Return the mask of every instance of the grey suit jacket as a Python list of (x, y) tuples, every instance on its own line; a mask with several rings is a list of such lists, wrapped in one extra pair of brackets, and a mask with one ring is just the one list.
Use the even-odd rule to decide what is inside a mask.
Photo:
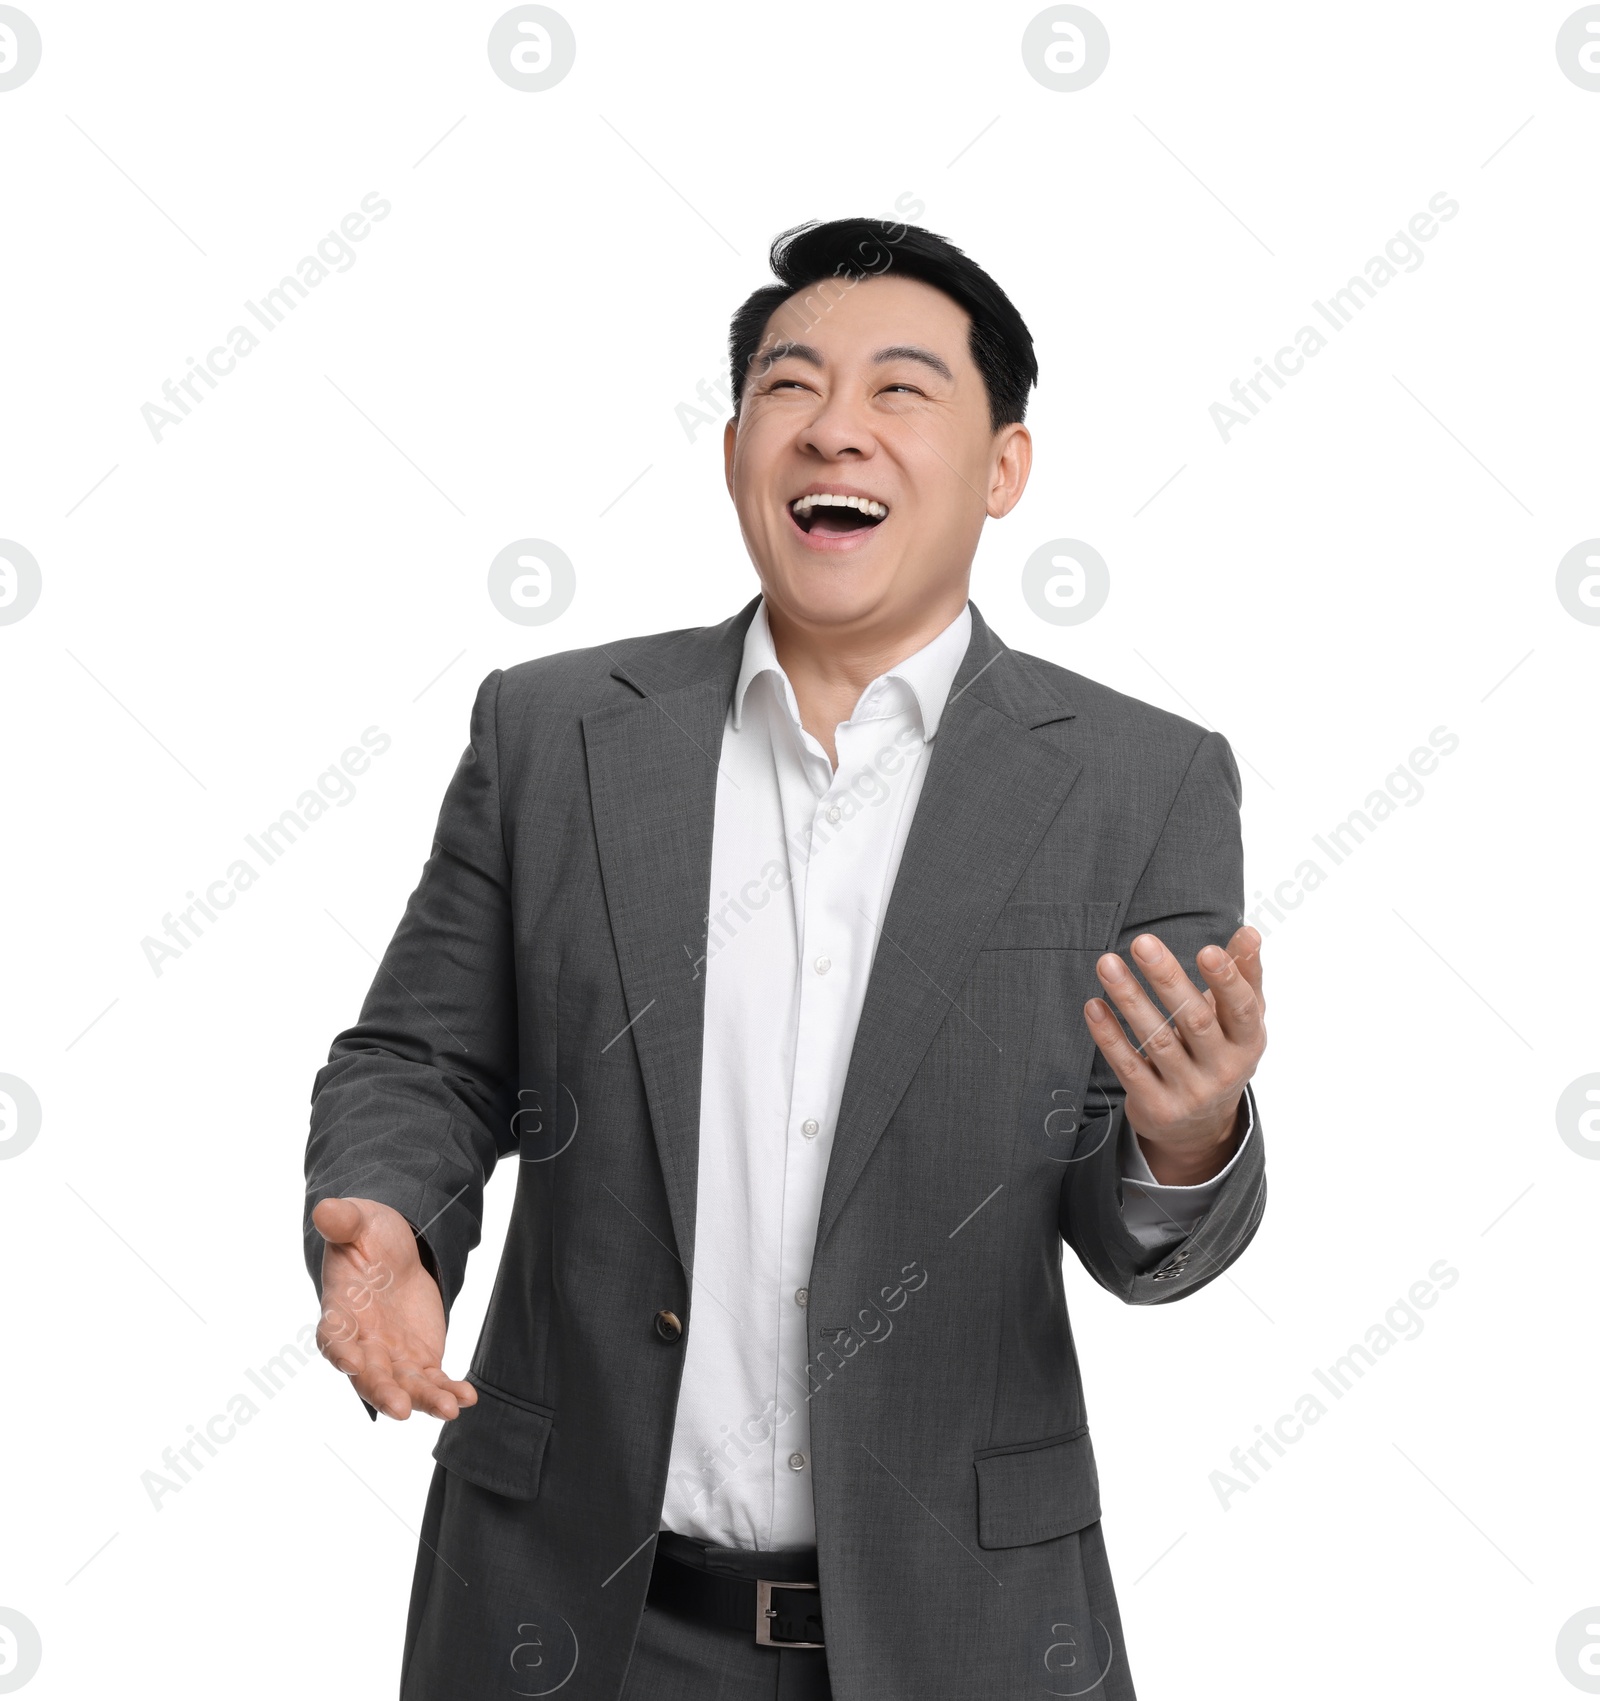
[[(871, 971), (826, 1178), (807, 1311), (814, 1503), (830, 1671), (839, 1701), (1091, 1692), (1106, 1701), (1135, 1695), (1101, 1534), (1099, 1483), (1060, 1269), (1062, 1236), (1097, 1282), (1131, 1305), (1175, 1301), (1219, 1276), (1250, 1242), (1266, 1202), (1261, 1121), (1199, 1226), (1166, 1253), (1142, 1254), (1119, 1214), (1120, 1091), (1083, 1025), (1096, 955), (1153, 929), (1190, 965), (1203, 943), (1224, 943), (1242, 916), (1239, 775), (1224, 737), (1000, 643), (974, 608), (972, 637), (937, 736)], [(448, 1309), (480, 1233), (482, 1188), (500, 1158), (518, 1166), (513, 1216), (471, 1373), (480, 1401), (440, 1430), (408, 1621), (401, 1695), (434, 1701), (515, 1693), (610, 1701), (620, 1694), (645, 1596), (664, 1493), (685, 1342), (657, 1323), (670, 1310), (692, 1331), (699, 1083), (716, 762), (753, 602), (725, 623), (551, 656), (490, 674), (478, 691), (467, 748), (443, 802), (432, 852), (354, 1027), (338, 1036), (314, 1086), (304, 1247), (314, 1281), (322, 1259), (309, 1208), (328, 1195), (378, 1198), (426, 1230)]]

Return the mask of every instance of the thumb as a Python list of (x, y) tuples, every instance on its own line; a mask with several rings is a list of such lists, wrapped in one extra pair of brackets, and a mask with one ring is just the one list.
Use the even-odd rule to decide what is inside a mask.
[(353, 1200), (342, 1198), (330, 1198), (319, 1202), (312, 1212), (312, 1222), (326, 1242), (339, 1245), (349, 1244), (355, 1241), (361, 1229), (364, 1213)]

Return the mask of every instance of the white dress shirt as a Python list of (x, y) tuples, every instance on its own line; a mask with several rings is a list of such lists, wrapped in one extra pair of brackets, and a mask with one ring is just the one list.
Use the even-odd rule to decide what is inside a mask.
[[(843, 1088), (876, 945), (946, 700), (971, 638), (968, 608), (926, 646), (869, 684), (836, 732), (837, 772), (820, 743), (802, 727), (794, 690), (778, 662), (763, 601), (751, 622), (722, 740), (713, 834), (699, 1140), (695, 1262), (686, 1348), (662, 1526), (728, 1548), (770, 1550), (813, 1546), (805, 1306), (821, 1199)], [(1227, 1172), (1193, 1188), (1159, 1186), (1130, 1132), (1121, 1151), (1127, 1227), (1148, 1248), (1173, 1244), (1199, 1219)]]

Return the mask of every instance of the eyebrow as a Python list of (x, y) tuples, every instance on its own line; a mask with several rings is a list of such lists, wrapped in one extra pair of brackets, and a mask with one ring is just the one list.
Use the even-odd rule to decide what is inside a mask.
[(821, 354), (811, 346), (791, 341), (779, 341), (763, 354), (759, 350), (753, 360), (759, 360), (765, 369), (786, 358), (795, 358), (819, 368), (824, 364)]
[(914, 345), (896, 345), (882, 350), (873, 357), (875, 363), (882, 364), (902, 359), (918, 362), (927, 366), (947, 381), (953, 381), (953, 375), (946, 362), (933, 352)]
[[(872, 358), (875, 364), (885, 364), (904, 359), (918, 362), (928, 367), (947, 381), (953, 382), (953, 373), (945, 361), (933, 352), (916, 345), (894, 345), (877, 351)], [(776, 344), (763, 355), (759, 356), (766, 370), (784, 358), (795, 358), (819, 369), (824, 365), (823, 358), (814, 347), (793, 341), (784, 341)]]

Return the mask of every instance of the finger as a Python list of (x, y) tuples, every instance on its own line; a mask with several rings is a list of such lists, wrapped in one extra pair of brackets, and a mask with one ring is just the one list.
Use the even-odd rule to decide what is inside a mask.
[(435, 1368), (424, 1373), (436, 1391), (438, 1403), (431, 1408), (436, 1416), (449, 1421), (477, 1402), (477, 1391), (471, 1384), (449, 1378), (441, 1369)]
[(459, 1414), (460, 1404), (449, 1390), (441, 1387), (436, 1379), (441, 1374), (413, 1364), (401, 1363), (395, 1366), (395, 1380), (406, 1390), (416, 1409), (445, 1420), (451, 1420)]
[(325, 1254), (322, 1287), (322, 1304), (319, 1316), (319, 1334), (334, 1338), (350, 1338), (356, 1331), (356, 1322), (348, 1307), (344, 1304), (340, 1292), (341, 1284), (328, 1267), (333, 1260)]
[(1171, 1083), (1181, 1082), (1194, 1066), (1183, 1040), (1117, 954), (1107, 953), (1098, 960), (1096, 967), (1102, 984), (1132, 1030), (1134, 1047), (1162, 1080)]
[(1177, 956), (1154, 934), (1146, 933), (1134, 938), (1131, 952), (1169, 1014), (1167, 1024), (1192, 1059), (1203, 1066), (1215, 1062), (1227, 1041), (1220, 1029), (1214, 1000), (1192, 982)]
[(410, 1391), (418, 1407), (447, 1420), (456, 1417), (460, 1411), (477, 1403), (479, 1393), (471, 1383), (450, 1378), (438, 1365), (408, 1365), (397, 1367), (397, 1376)]
[(477, 1404), (478, 1394), (474, 1385), (467, 1381), (449, 1378), (442, 1370), (436, 1370), (430, 1373), (439, 1385), (454, 1395), (462, 1409)]
[(1263, 1015), (1265, 1010), (1261, 956), (1262, 937), (1255, 928), (1245, 925), (1236, 930), (1229, 942), (1227, 949), (1254, 992), (1259, 1008)]
[(374, 1341), (366, 1344), (364, 1369), (354, 1380), (359, 1393), (378, 1409), (399, 1422), (408, 1418), (412, 1409), (412, 1399), (396, 1380), (388, 1351), (381, 1342)]
[(1233, 957), (1225, 950), (1214, 945), (1205, 947), (1197, 956), (1197, 963), (1212, 995), (1220, 1030), (1231, 1044), (1252, 1048), (1259, 1039), (1262, 1024), (1260, 1008), (1255, 991)]
[(317, 1343), (320, 1354), (341, 1373), (349, 1377), (357, 1377), (363, 1369), (364, 1360), (359, 1343), (351, 1333), (328, 1334), (320, 1327), (317, 1336)]
[(351, 1310), (327, 1293), (325, 1288), (325, 1301), (318, 1321), (317, 1342), (333, 1345), (352, 1345), (358, 1343), (362, 1331), (359, 1319)]
[(362, 1225), (363, 1213), (351, 1199), (330, 1198), (319, 1202), (312, 1212), (312, 1222), (327, 1242), (337, 1245), (348, 1245), (356, 1240)]
[(1084, 1012), (1087, 1025), (1096, 1045), (1126, 1091), (1132, 1093), (1137, 1088), (1147, 1088), (1155, 1081), (1155, 1072), (1130, 1042), (1105, 1001), (1095, 998), (1085, 1003)]

